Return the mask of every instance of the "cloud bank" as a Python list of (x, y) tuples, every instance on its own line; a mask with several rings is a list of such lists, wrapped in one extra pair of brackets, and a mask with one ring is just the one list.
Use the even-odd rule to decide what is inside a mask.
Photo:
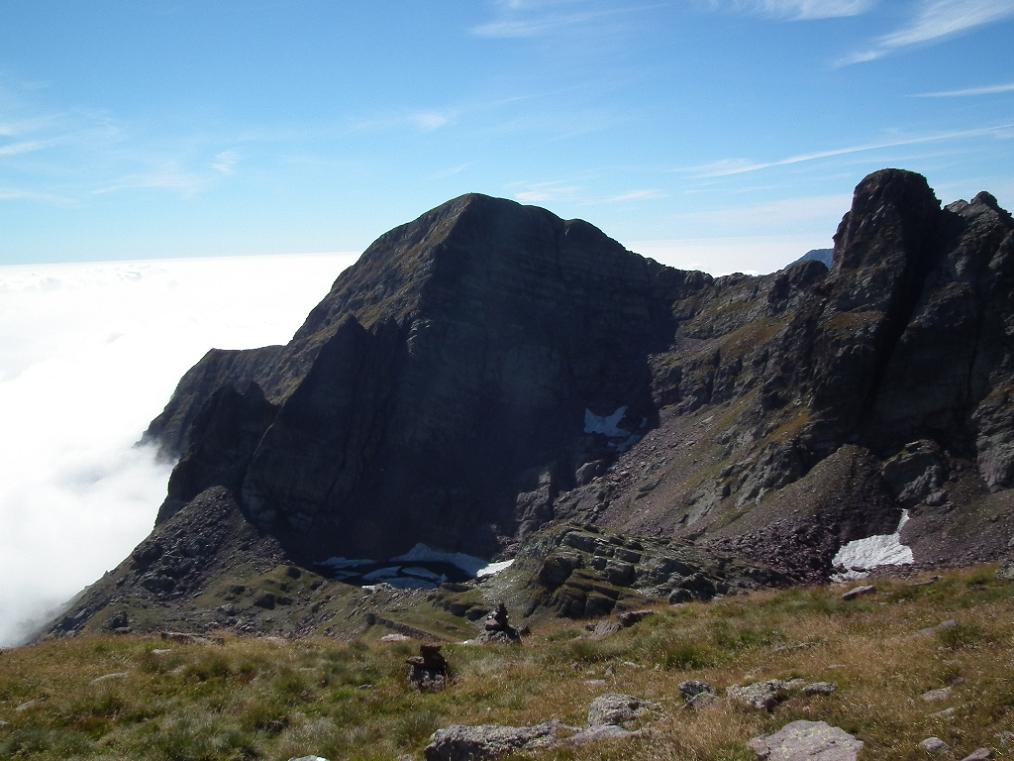
[(0, 486), (0, 645), (13, 645), (81, 589), (115, 566), (149, 531), (166, 488), (169, 466), (156, 462), (151, 449), (133, 447), (145, 427), (167, 401), (180, 375), (211, 347), (244, 348), (287, 341), (312, 306), (325, 294), (337, 273), (355, 259), (350, 254), (0, 267), (0, 419), (4, 423), (0, 446), (5, 475)]

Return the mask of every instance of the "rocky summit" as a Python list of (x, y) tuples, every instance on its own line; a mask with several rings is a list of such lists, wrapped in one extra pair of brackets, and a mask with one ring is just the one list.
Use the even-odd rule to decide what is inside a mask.
[[(1014, 221), (987, 192), (943, 207), (922, 175), (888, 168), (862, 180), (836, 234), (830, 267), (813, 255), (770, 275), (717, 277), (667, 267), (630, 252), (585, 221), (561, 219), (543, 209), (476, 194), (456, 198), (381, 236), (336, 282), (287, 345), (242, 351), (212, 350), (186, 374), (144, 437), (177, 462), (153, 534), (120, 566), (83, 594), (52, 629), (64, 633), (129, 620), (122, 628), (251, 626), (293, 633), (347, 629), (384, 616), (414, 594), (366, 583), (394, 579), (434, 580), (424, 602), (435, 610), (484, 615), (492, 599), (513, 601), (518, 614), (605, 615), (629, 598), (704, 599), (765, 585), (861, 576), (878, 566), (914, 567), (996, 560), (1007, 554), (1014, 529)], [(416, 562), (461, 556), (518, 559), (517, 565), (477, 583)], [(354, 593), (340, 582), (350, 559), (404, 559), (398, 570), (361, 565)], [(283, 620), (269, 611), (288, 604)]]

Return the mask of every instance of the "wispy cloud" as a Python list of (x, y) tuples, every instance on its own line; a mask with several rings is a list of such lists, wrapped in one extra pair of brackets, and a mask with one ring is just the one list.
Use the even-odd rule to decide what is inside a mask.
[(222, 175), (228, 176), (234, 174), (237, 165), (240, 159), (238, 152), (231, 150), (225, 150), (217, 153), (211, 165), (213, 170)]
[(963, 89), (922, 93), (916, 94), (910, 97), (929, 98), (940, 98), (969, 97), (999, 94), (1014, 92), (1014, 83), (1002, 84), (967, 88)]
[(374, 132), (408, 128), (423, 132), (431, 132), (452, 125), (458, 117), (458, 112), (453, 109), (422, 109), (418, 110), (408, 110), (357, 119), (350, 124), (349, 129), (354, 132)]
[(209, 176), (191, 171), (174, 162), (169, 162), (152, 170), (127, 175), (93, 191), (93, 195), (103, 195), (128, 190), (159, 190), (173, 192), (184, 198), (191, 198), (207, 190), (212, 183)]
[(827, 150), (793, 155), (785, 158), (764, 162), (756, 162), (744, 159), (725, 159), (690, 169), (690, 173), (697, 177), (725, 177), (749, 173), (777, 167), (787, 166), (859, 153), (904, 146), (987, 137), (1002, 137), (1014, 131), (1014, 123), (997, 126), (928, 134), (867, 143)]
[(741, 13), (748, 13), (782, 20), (799, 21), (857, 16), (866, 13), (876, 4), (877, 0), (708, 0), (708, 6), (713, 10), (724, 10)]
[(513, 197), (517, 200), (526, 203), (555, 203), (575, 200), (583, 191), (582, 186), (562, 181), (548, 181), (536, 183), (519, 183), (523, 188), (513, 193)]
[(19, 189), (0, 188), (0, 202), (11, 201), (23, 201), (41, 203), (67, 207), (76, 205), (74, 199), (56, 194)]
[(606, 203), (622, 203), (643, 201), (660, 199), (667, 196), (666, 192), (656, 189), (641, 189), (639, 190), (634, 190), (608, 197), (604, 199)]
[(455, 165), (446, 167), (436, 171), (430, 175), (430, 179), (444, 179), (458, 175), (469, 169), (473, 164), (473, 162), (466, 162)]
[(720, 233), (728, 234), (739, 233), (747, 234), (774, 229), (798, 229), (810, 223), (826, 223), (828, 231), (833, 230), (833, 225), (850, 206), (851, 194), (833, 194), (831, 195), (798, 197), (747, 205), (742, 205), (676, 214), (672, 219), (684, 229), (690, 227), (699, 232), (703, 230), (711, 234)]
[(0, 157), (7, 157), (21, 155), (41, 150), (52, 145), (56, 141), (50, 140), (24, 140), (0, 145)]
[[(543, 0), (539, 3), (532, 0), (515, 0), (511, 2), (500, 2), (496, 4), (498, 10), (493, 20), (472, 27), (469, 32), (476, 36), (490, 38), (531, 38), (542, 37), (568, 30), (586, 30), (589, 26), (621, 16), (661, 7), (662, 3), (603, 8), (590, 6), (582, 0)], [(557, 10), (562, 7), (570, 7), (566, 10)]]
[(872, 61), (913, 46), (934, 44), (977, 28), (1002, 21), (1014, 16), (1014, 0), (919, 0), (914, 14), (904, 26), (874, 40), (871, 46), (857, 51), (839, 60), (836, 65), (843, 66)]
[(27, 134), (35, 133), (53, 126), (58, 121), (58, 117), (51, 115), (46, 115), (17, 120), (13, 120), (0, 122), (0, 137), (9, 138), (18, 137)]
[(418, 129), (425, 132), (437, 130), (452, 123), (454, 119), (453, 115), (449, 112), (431, 111), (421, 111), (410, 114), (407, 120)]

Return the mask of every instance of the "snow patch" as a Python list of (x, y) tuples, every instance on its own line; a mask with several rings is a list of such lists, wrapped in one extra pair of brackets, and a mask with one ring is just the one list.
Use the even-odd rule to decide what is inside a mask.
[(909, 510), (903, 510), (897, 529), (892, 535), (875, 535), (862, 539), (851, 541), (841, 547), (833, 559), (832, 564), (845, 570), (832, 576), (832, 580), (839, 581), (863, 578), (872, 570), (878, 567), (892, 565), (906, 565), (914, 563), (914, 556), (910, 547), (901, 543), (900, 535), (902, 529), (909, 520)]
[(494, 575), (510, 567), (514, 563), (514, 559), (503, 561), (490, 563), (479, 570), (476, 574), (477, 577), (485, 577)]
[(589, 409), (585, 409), (584, 432), (588, 434), (599, 434), (611, 438), (626, 438), (630, 436), (630, 432), (618, 426), (627, 412), (627, 406), (623, 405), (616, 409), (611, 415), (603, 416), (596, 415)]

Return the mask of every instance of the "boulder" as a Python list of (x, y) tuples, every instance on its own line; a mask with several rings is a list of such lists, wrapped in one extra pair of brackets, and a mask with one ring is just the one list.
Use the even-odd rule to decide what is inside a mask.
[(698, 680), (690, 680), (682, 682), (679, 686), (679, 690), (687, 707), (697, 710), (712, 705), (718, 701), (718, 696), (713, 686), (707, 682)]
[(962, 761), (987, 761), (992, 758), (992, 751), (988, 748), (983, 747), (977, 749), (962, 759)]
[(919, 748), (929, 753), (950, 753), (950, 747), (944, 741), (937, 737), (932, 736), (922, 740), (919, 744)]
[(734, 685), (727, 689), (726, 694), (731, 700), (756, 709), (771, 711), (780, 703), (787, 699), (790, 688), (787, 683), (781, 680), (770, 680), (742, 686)]
[(998, 568), (996, 575), (998, 579), (1006, 581), (1014, 581), (1014, 560), (1008, 560)]
[(557, 736), (562, 727), (556, 722), (548, 722), (528, 727), (517, 727), (494, 725), (480, 725), (476, 726), (454, 725), (435, 731), (424, 751), (425, 761), (490, 761), (515, 752), (529, 752), (551, 747), (559, 742)]
[(921, 699), (926, 702), (938, 702), (950, 699), (952, 692), (952, 688), (948, 687), (943, 687), (926, 691), (921, 695)]
[(845, 731), (821, 721), (798, 720), (786, 725), (779, 731), (769, 735), (752, 739), (748, 744), (758, 757), (767, 761), (856, 761), (859, 752), (863, 747), (864, 743)]
[(595, 699), (588, 709), (587, 722), (589, 727), (608, 725), (626, 726), (634, 722), (650, 709), (654, 707), (654, 704), (629, 695), (614, 693), (607, 693)]

